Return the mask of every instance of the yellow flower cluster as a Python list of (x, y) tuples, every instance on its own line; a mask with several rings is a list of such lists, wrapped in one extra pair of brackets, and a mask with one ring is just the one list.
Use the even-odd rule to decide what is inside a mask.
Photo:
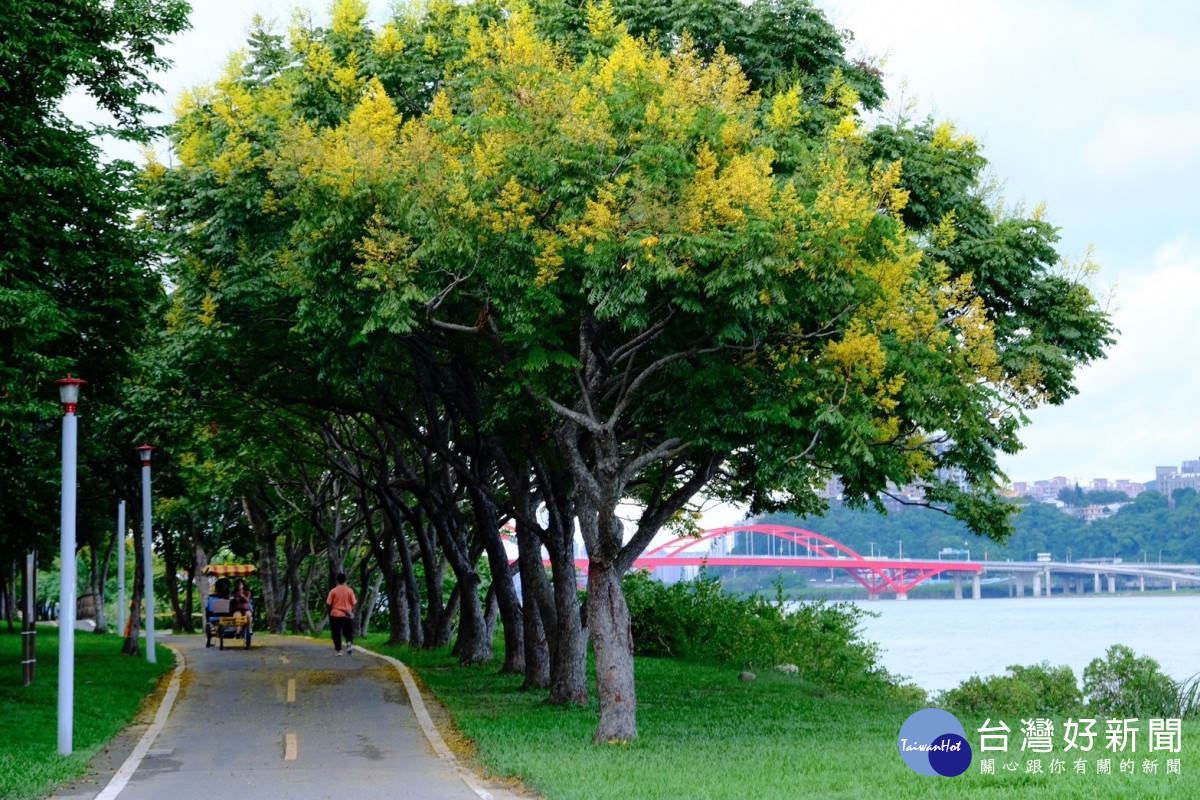
[[(850, 392), (868, 400), (872, 435), (887, 440), (902, 435), (895, 410), (908, 380), (896, 352), (947, 354), (962, 374), (991, 381), (1001, 378), (992, 324), (968, 277), (950, 282), (943, 266), (930, 263), (899, 217), (910, 199), (902, 185), (905, 163), (864, 164), (858, 97), (842, 75), (835, 75), (822, 99), (834, 110), (810, 117), (798, 85), (778, 93), (765, 105), (733, 57), (720, 48), (706, 59), (686, 36), (670, 54), (629, 35), (607, 0), (590, 0), (584, 13), (594, 46), (578, 64), (537, 33), (530, 8), (513, 2), (504, 20), (483, 25), (471, 14), (454, 23), (467, 48), (424, 115), (405, 121), (379, 79), (365, 75), (358, 53), (335, 50), (298, 20), (291, 35), (308, 84), (329, 88), (349, 109), (337, 125), (302, 120), (291, 109), (298, 83), (284, 80), (250, 91), (237, 59), (214, 88), (184, 95), (177, 110), (178, 157), (185, 169), (211, 169), (219, 181), (233, 181), (246, 170), (261, 168), (270, 179), (259, 208), (269, 215), (300, 207), (296, 194), (353, 198), (363, 217), (353, 254), (359, 289), (393, 296), (414, 291), (423, 262), (450, 271), (439, 259), (501, 258), (541, 292), (569, 291), (580, 285), (571, 270), (592, 269), (614, 281), (674, 281), (724, 299), (726, 290), (767, 319), (819, 294), (821, 335), (801, 330), (768, 353), (766, 362), (790, 391), (811, 392), (824, 404)], [(332, 33), (390, 59), (416, 47), (432, 58), (451, 48), (436, 36), (390, 23), (369, 39), (363, 36), (364, 0), (337, 0)], [(279, 281), (303, 284), (304, 244), (338, 232), (333, 222), (309, 225), (275, 266)], [(974, 144), (945, 124), (935, 129), (932, 146), (942, 151)], [(219, 287), (213, 286), (196, 315), (203, 325), (217, 325)], [(953, 242), (957, 221), (950, 213), (930, 233), (937, 246)], [(274, 151), (256, 156), (265, 120), (276, 127)], [(454, 3), (438, 0), (428, 13), (449, 18)], [(809, 124), (828, 119), (823, 139), (812, 140)], [(189, 317), (173, 306), (167, 322), (181, 328)], [(805, 386), (808, 366), (821, 373), (821, 387)], [(823, 307), (827, 290), (841, 305)], [(793, 172), (783, 179), (777, 157)]]

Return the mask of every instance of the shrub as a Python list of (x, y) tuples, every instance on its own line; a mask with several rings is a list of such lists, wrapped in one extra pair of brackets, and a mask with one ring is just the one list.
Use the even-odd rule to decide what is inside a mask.
[(1107, 650), (1105, 659), (1095, 658), (1085, 669), (1083, 675), (1083, 692), (1091, 709), (1096, 712), (1116, 717), (1176, 717), (1179, 711), (1180, 687), (1168, 676), (1163, 673), (1155, 660), (1147, 656), (1137, 656), (1132, 649), (1124, 645), (1116, 644)]
[(936, 701), (939, 705), (956, 712), (981, 715), (1011, 715), (1035, 712), (1035, 695), (1029, 686), (1009, 675), (997, 675), (981, 678), (977, 675), (969, 678), (956, 687), (941, 694)]
[(638, 655), (669, 656), (762, 669), (782, 664), (796, 664), (801, 677), (828, 688), (864, 688), (869, 684), (884, 685), (889, 676), (877, 665), (877, 646), (861, 639), (859, 621), (866, 612), (853, 605), (824, 602), (784, 603), (781, 595), (772, 602), (757, 594), (742, 598), (723, 591), (719, 580), (702, 574), (694, 580), (665, 585), (641, 571), (626, 576), (623, 586), (631, 614), (635, 651)]
[(1190, 719), (1200, 714), (1200, 672), (1177, 684), (1177, 716)]
[(1037, 698), (1035, 706), (1036, 710), (1050, 713), (1059, 712), (1074, 712), (1082, 707), (1082, 695), (1074, 671), (1067, 665), (1052, 667), (1047, 660), (1038, 664), (1026, 666), (1012, 665), (1007, 668), (1013, 677), (1031, 687)]
[(1006, 674), (984, 678), (974, 676), (941, 695), (938, 701), (944, 707), (967, 714), (991, 715), (998, 714), (1016, 715), (1020, 714), (1073, 712), (1081, 706), (1081, 694), (1074, 674), (1069, 666), (1052, 667), (1047, 660), (1039, 664), (1026, 666), (1014, 665), (1007, 667)]

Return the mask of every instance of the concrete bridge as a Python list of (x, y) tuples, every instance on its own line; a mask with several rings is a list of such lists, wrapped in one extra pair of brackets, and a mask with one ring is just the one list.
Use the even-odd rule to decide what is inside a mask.
[(1200, 584), (1200, 565), (1114, 561), (1065, 562), (1053, 561), (1016, 562), (1010, 561), (981, 561), (984, 574), (1008, 574), (1013, 596), (1023, 597), (1026, 578), (1030, 581), (1032, 597), (1047, 596), (1051, 593), (1053, 581), (1057, 580), (1064, 594), (1083, 594), (1090, 576), (1093, 593), (1117, 592), (1117, 577), (1137, 578), (1139, 591), (1145, 591), (1148, 578), (1165, 586), (1169, 583), (1171, 591), (1176, 591), (1180, 584), (1193, 586)]

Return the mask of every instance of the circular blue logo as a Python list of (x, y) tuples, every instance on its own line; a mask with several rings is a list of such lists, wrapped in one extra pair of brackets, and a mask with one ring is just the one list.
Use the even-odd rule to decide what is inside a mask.
[(916, 773), (929, 776), (955, 777), (967, 771), (972, 759), (972, 750), (966, 739), (965, 730), (956, 717), (943, 709), (927, 708), (914, 713), (902, 725), (898, 738), (899, 753), (905, 764)]

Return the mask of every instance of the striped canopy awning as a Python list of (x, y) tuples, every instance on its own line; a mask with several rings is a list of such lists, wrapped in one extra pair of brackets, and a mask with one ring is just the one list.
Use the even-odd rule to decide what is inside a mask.
[(256, 570), (255, 565), (249, 564), (240, 565), (238, 564), (218, 564), (220, 565), (208, 564), (203, 571), (204, 574), (219, 577), (242, 577), (252, 575)]

